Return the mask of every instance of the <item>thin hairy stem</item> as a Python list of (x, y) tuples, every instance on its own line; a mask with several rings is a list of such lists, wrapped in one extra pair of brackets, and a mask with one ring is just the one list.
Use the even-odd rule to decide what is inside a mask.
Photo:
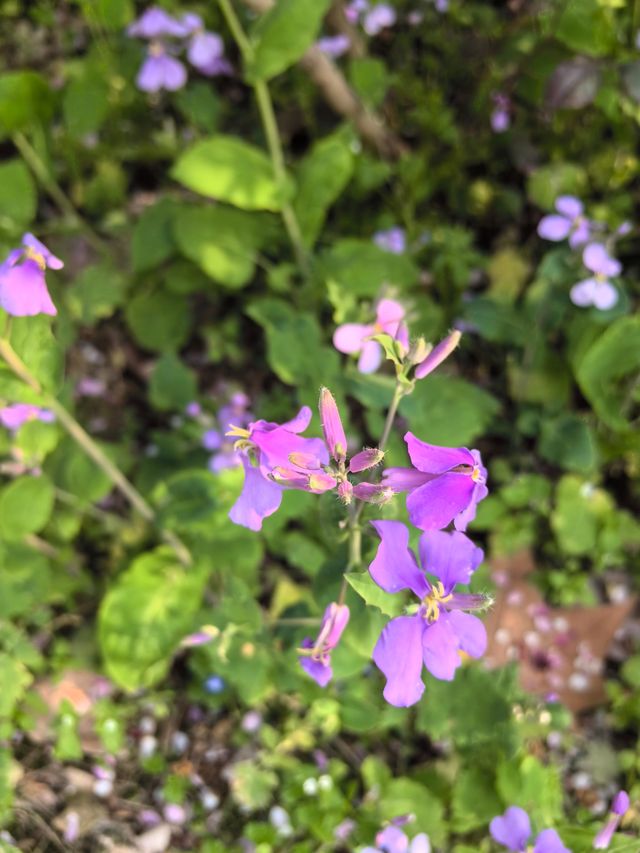
[[(6, 338), (0, 338), (0, 355), (14, 374), (30, 388), (40, 395), (46, 408), (54, 413), (58, 421), (79, 446), (107, 476), (114, 485), (128, 500), (141, 516), (151, 524), (157, 526), (156, 514), (150, 505), (94, 440), (56, 398), (44, 391), (39, 382), (32, 374)], [(160, 530), (161, 538), (173, 548), (180, 561), (185, 565), (190, 565), (192, 561), (191, 555), (185, 545), (170, 531)]]

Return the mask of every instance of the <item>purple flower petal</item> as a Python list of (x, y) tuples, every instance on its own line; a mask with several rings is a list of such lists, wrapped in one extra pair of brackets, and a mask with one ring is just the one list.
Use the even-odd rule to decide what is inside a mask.
[(420, 833), (414, 837), (409, 847), (409, 853), (431, 853), (431, 845), (428, 836), (424, 833)]
[[(318, 659), (309, 656), (300, 656), (299, 661), (301, 666), (316, 682), (320, 686), (324, 688), (331, 681), (333, 674), (329, 655)], [(305, 638), (302, 644), (302, 648), (314, 648), (314, 642), (309, 638)]]
[(478, 547), (464, 534), (456, 531), (450, 533), (439, 530), (429, 530), (421, 535), (419, 543), (420, 562), (424, 571), (436, 576), (442, 583), (447, 594), (452, 591), (456, 584), (468, 584), (474, 571), (478, 568), (484, 557), (482, 549)]
[(387, 681), (383, 694), (387, 702), (398, 707), (406, 707), (417, 703), (425, 690), (421, 677), (422, 665), (422, 647), (423, 621), (419, 616), (402, 616), (391, 620), (383, 630), (374, 649), (372, 657), (375, 663), (385, 676)]
[[(389, 229), (374, 233), (373, 241), (377, 246), (385, 251), (395, 254), (401, 254), (405, 252), (406, 248), (406, 235), (404, 229), (396, 226)], [(393, 302), (393, 300), (382, 300), (388, 302)], [(402, 310), (404, 317), (404, 308)]]
[(319, 408), (322, 429), (326, 444), (333, 459), (343, 463), (346, 459), (347, 447), (347, 441), (340, 415), (335, 399), (328, 388), (322, 388), (320, 393)]
[(194, 67), (199, 69), (208, 67), (211, 62), (221, 58), (224, 52), (224, 44), (222, 39), (217, 33), (201, 32), (193, 36), (190, 41), (187, 53), (188, 60)]
[(558, 212), (569, 219), (574, 220), (581, 216), (583, 212), (583, 205), (581, 201), (575, 197), (568, 195), (562, 195), (557, 198), (555, 202), (555, 207)]
[(365, 341), (362, 346), (360, 357), (358, 363), (358, 371), (365, 374), (375, 372), (381, 363), (383, 356), (383, 352), (381, 346), (375, 341)]
[(593, 278), (580, 281), (570, 289), (570, 298), (574, 305), (581, 307), (586, 307), (594, 304), (595, 290), (598, 284), (597, 280)]
[(209, 451), (213, 451), (219, 449), (223, 443), (223, 438), (219, 430), (215, 429), (209, 429), (203, 434), (201, 442), (204, 449)]
[(407, 853), (409, 846), (409, 842), (405, 833), (397, 826), (390, 825), (386, 827), (376, 835), (375, 843), (378, 850), (384, 853)]
[(163, 87), (164, 81), (164, 69), (162, 56), (148, 55), (145, 60), (138, 73), (136, 80), (137, 87), (142, 91), (152, 93), (159, 91)]
[(490, 824), (490, 833), (493, 839), (515, 853), (522, 853), (525, 849), (531, 833), (530, 821), (526, 811), (513, 805), (505, 811), (504, 815), (493, 818)]
[(259, 468), (252, 466), (247, 458), (243, 457), (242, 462), (245, 473), (245, 478), (242, 492), (229, 513), (229, 518), (235, 523), (255, 531), (261, 530), (263, 519), (273, 514), (279, 508), (282, 498), (282, 488), (264, 477)]
[(426, 474), (413, 468), (393, 467), (384, 470), (382, 477), (384, 486), (390, 488), (395, 492), (409, 491), (417, 488), (427, 482), (434, 479), (435, 475), (430, 474)]
[(167, 36), (171, 36), (180, 38), (185, 36), (189, 33), (189, 29), (182, 23), (175, 19), (162, 9), (157, 7), (150, 7), (143, 13), (139, 19), (131, 24), (127, 30), (127, 36), (148, 39), (154, 39)]
[(607, 275), (605, 271), (611, 260), (612, 260), (604, 245), (600, 243), (590, 243), (584, 250), (582, 257), (584, 265), (593, 272)]
[(341, 352), (347, 354), (357, 353), (361, 351), (365, 338), (373, 333), (373, 327), (369, 325), (351, 323), (347, 323), (337, 327), (334, 333), (333, 340), (334, 347)]
[(9, 314), (13, 316), (34, 316), (42, 313), (53, 316), (57, 315), (57, 310), (50, 297), (46, 284), (44, 272), (36, 261), (27, 258), (14, 266), (7, 266), (6, 262), (0, 268), (0, 306)]
[[(488, 489), (486, 485), (482, 483), (476, 483), (468, 506), (457, 515), (454, 519), (454, 525), (457, 531), (464, 532), (469, 524), (475, 519), (477, 508), (477, 504), (485, 498), (488, 494)], [(486, 471), (486, 469), (481, 470)]]
[(533, 849), (533, 853), (571, 853), (571, 850), (564, 845), (557, 832), (553, 829), (545, 829), (538, 835)]
[(580, 219), (576, 225), (574, 222), (574, 226), (569, 236), (569, 244), (571, 248), (575, 249), (587, 243), (591, 236), (591, 225), (589, 221), (585, 219)]
[(369, 567), (369, 571), (376, 584), (389, 593), (394, 593), (404, 589), (411, 589), (417, 597), (421, 599), (428, 593), (430, 588), (413, 555), (409, 548), (409, 529), (399, 521), (374, 521), (370, 522), (380, 537), (380, 543), (375, 557)]
[(447, 612), (446, 617), (458, 640), (459, 648), (464, 652), (474, 658), (480, 658), (485, 653), (487, 645), (487, 636), (485, 627), (482, 621), (475, 616), (456, 610)]
[(295, 417), (289, 421), (282, 424), (282, 427), (290, 432), (297, 434), (304, 431), (308, 427), (312, 417), (312, 412), (309, 406), (302, 406), (301, 408)]
[(184, 87), (187, 79), (187, 71), (183, 63), (173, 57), (167, 55), (163, 58), (164, 88), (169, 91), (176, 91)]
[(27, 247), (34, 250), (37, 254), (42, 256), (48, 268), (56, 270), (62, 269), (64, 265), (63, 261), (58, 258), (39, 240), (32, 234), (28, 232), (22, 236), (22, 244)]
[(445, 614), (441, 614), (440, 618), (425, 627), (422, 639), (424, 664), (432, 675), (441, 680), (453, 680), (456, 669), (460, 666), (461, 660), (458, 651), (459, 646), (458, 639)]
[(453, 448), (431, 445), (416, 438), (411, 432), (407, 432), (404, 437), (412, 464), (420, 471), (432, 474), (442, 474), (460, 465), (474, 466), (475, 462), (474, 458), (469, 450), (465, 448)]
[(415, 379), (421, 379), (425, 377), (435, 370), (457, 347), (462, 335), (460, 331), (456, 330), (448, 335), (434, 347), (426, 358), (415, 368)]
[(560, 241), (564, 239), (569, 235), (572, 225), (571, 220), (563, 216), (552, 214), (542, 218), (538, 225), (537, 232), (541, 238), (553, 241)]
[(425, 530), (443, 529), (460, 513), (468, 506), (472, 498), (475, 485), (470, 476), (462, 473), (447, 473), (431, 480), (408, 495), (407, 500), (407, 507), (411, 523), (420, 529)]
[(383, 29), (392, 26), (396, 20), (396, 14), (394, 8), (386, 4), (382, 3), (375, 6), (364, 16), (363, 27), (366, 33), (371, 36), (375, 36)]
[(619, 816), (624, 816), (630, 807), (630, 798), (628, 794), (625, 790), (620, 790), (615, 796), (612, 802), (611, 808), (611, 812)]
[(612, 308), (617, 304), (619, 297), (617, 289), (608, 281), (597, 282), (593, 295), (593, 303), (596, 308), (600, 310), (608, 310)]
[(344, 54), (349, 50), (351, 43), (349, 36), (342, 34), (325, 37), (319, 39), (316, 43), (317, 48), (327, 55), (333, 58), (338, 58)]

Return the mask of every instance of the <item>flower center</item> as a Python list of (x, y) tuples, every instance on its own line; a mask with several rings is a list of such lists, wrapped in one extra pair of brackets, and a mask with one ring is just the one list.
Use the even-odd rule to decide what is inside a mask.
[(473, 470), (471, 474), (471, 479), (476, 483), (484, 483), (485, 479), (481, 472), (479, 466), (474, 466)]
[(148, 51), (149, 55), (153, 57), (159, 57), (165, 55), (165, 50), (164, 46), (161, 42), (157, 41), (152, 41), (149, 46)]
[(428, 622), (435, 622), (439, 618), (440, 606), (453, 598), (452, 593), (446, 594), (442, 582), (438, 581), (435, 585), (431, 587), (431, 591), (423, 598), (422, 603), (426, 608), (424, 616)]
[(24, 252), (25, 258), (35, 261), (39, 267), (42, 271), (46, 271), (46, 262), (44, 256), (38, 251), (31, 247), (26, 247)]

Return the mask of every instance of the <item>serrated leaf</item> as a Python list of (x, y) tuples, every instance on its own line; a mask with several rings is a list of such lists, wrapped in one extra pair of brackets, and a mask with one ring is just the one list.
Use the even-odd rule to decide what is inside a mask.
[(376, 607), (384, 614), (391, 617), (397, 616), (402, 612), (403, 606), (402, 596), (392, 595), (384, 591), (374, 582), (369, 573), (365, 571), (361, 573), (346, 573), (344, 576), (346, 580), (354, 590), (368, 605)]

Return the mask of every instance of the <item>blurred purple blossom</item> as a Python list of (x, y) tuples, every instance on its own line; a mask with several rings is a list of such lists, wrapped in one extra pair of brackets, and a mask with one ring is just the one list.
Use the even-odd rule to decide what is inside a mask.
[(630, 807), (630, 798), (626, 791), (622, 790), (615, 795), (612, 803), (608, 820), (595, 837), (593, 844), (593, 849), (608, 849), (613, 836), (617, 829), (623, 817)]
[(321, 687), (325, 687), (330, 681), (333, 675), (331, 664), (331, 653), (338, 643), (350, 617), (349, 607), (332, 602), (325, 611), (318, 636), (315, 641), (308, 637), (303, 640), (301, 649), (307, 652), (300, 655), (299, 660), (301, 666)]
[(565, 847), (556, 831), (552, 829), (546, 829), (539, 833), (533, 847), (527, 847), (531, 834), (531, 827), (528, 814), (522, 809), (515, 806), (510, 806), (503, 815), (493, 818), (490, 824), (490, 834), (494, 840), (514, 853), (523, 853), (528, 850), (532, 850), (532, 853), (572, 853), (569, 849)]
[(46, 285), (45, 274), (46, 269), (59, 270), (64, 266), (63, 262), (51, 253), (48, 248), (30, 233), (24, 233), (22, 240), (22, 246), (11, 251), (6, 259), (0, 266), (0, 306), (11, 316), (33, 316), (41, 313), (56, 316), (57, 310), (51, 299)]
[(363, 853), (431, 853), (431, 847), (429, 839), (425, 833), (421, 833), (417, 835), (410, 841), (406, 835), (397, 825), (391, 824), (378, 833), (375, 840), (376, 847), (368, 847), (364, 848)]
[(233, 395), (227, 404), (220, 408), (217, 415), (217, 427), (207, 430), (204, 434), (202, 440), (203, 447), (208, 451), (212, 452), (208, 467), (212, 472), (217, 473), (226, 469), (236, 467), (242, 464), (242, 455), (234, 449), (234, 440), (227, 437), (226, 433), (234, 427), (239, 428), (245, 428), (251, 421), (254, 415), (248, 410), (249, 399), (242, 391)]
[(379, 248), (394, 254), (401, 254), (405, 252), (407, 247), (406, 238), (406, 234), (404, 230), (397, 225), (388, 229), (379, 231), (374, 234), (373, 241)]
[(556, 242), (561, 241), (568, 237), (571, 248), (576, 248), (587, 243), (591, 236), (592, 223), (584, 215), (584, 210), (582, 202), (573, 196), (564, 195), (557, 198), (555, 204), (557, 214), (551, 214), (543, 217), (538, 225), (538, 235), (544, 239)]
[(170, 15), (164, 10), (158, 7), (150, 7), (134, 22), (127, 29), (127, 36), (151, 40), (168, 37), (184, 38), (190, 32), (187, 26)]
[(0, 409), (0, 424), (11, 431), (17, 431), (24, 423), (34, 420), (39, 420), (46, 423), (50, 423), (55, 421), (55, 415), (49, 410), (28, 404), (19, 403), (12, 404)]
[(340, 325), (336, 330), (333, 337), (333, 343), (336, 349), (345, 354), (359, 354), (358, 368), (361, 373), (372, 373), (378, 368), (382, 361), (383, 351), (379, 343), (368, 339), (374, 334), (384, 333), (399, 341), (404, 347), (408, 349), (408, 330), (404, 321), (405, 315), (405, 309), (399, 302), (389, 299), (381, 299), (377, 306), (375, 323), (369, 324), (359, 324), (349, 323)]
[(319, 39), (316, 43), (316, 47), (329, 56), (333, 58), (337, 58), (343, 55), (349, 50), (351, 42), (349, 36), (342, 34), (331, 36), (326, 36)]
[(600, 310), (608, 310), (617, 304), (619, 297), (617, 290), (609, 279), (618, 276), (622, 270), (622, 266), (619, 261), (611, 257), (603, 243), (592, 243), (586, 247), (583, 253), (583, 265), (595, 275), (591, 277), (580, 281), (571, 288), (570, 295), (571, 301), (577, 306), (582, 307), (593, 306)]
[(509, 97), (502, 93), (494, 93), (492, 96), (494, 107), (492, 111), (490, 120), (492, 129), (496, 133), (503, 133), (510, 127), (511, 121), (511, 101)]
[(396, 21), (396, 13), (393, 7), (385, 3), (380, 3), (370, 8), (364, 15), (363, 22), (363, 27), (366, 33), (370, 36), (374, 36), (380, 33), (384, 29), (393, 26)]
[(159, 42), (154, 42), (149, 45), (147, 56), (140, 69), (136, 79), (136, 83), (139, 89), (145, 92), (154, 93), (163, 90), (176, 91), (185, 86), (187, 79), (187, 72), (183, 63), (168, 53), (164, 45)]

